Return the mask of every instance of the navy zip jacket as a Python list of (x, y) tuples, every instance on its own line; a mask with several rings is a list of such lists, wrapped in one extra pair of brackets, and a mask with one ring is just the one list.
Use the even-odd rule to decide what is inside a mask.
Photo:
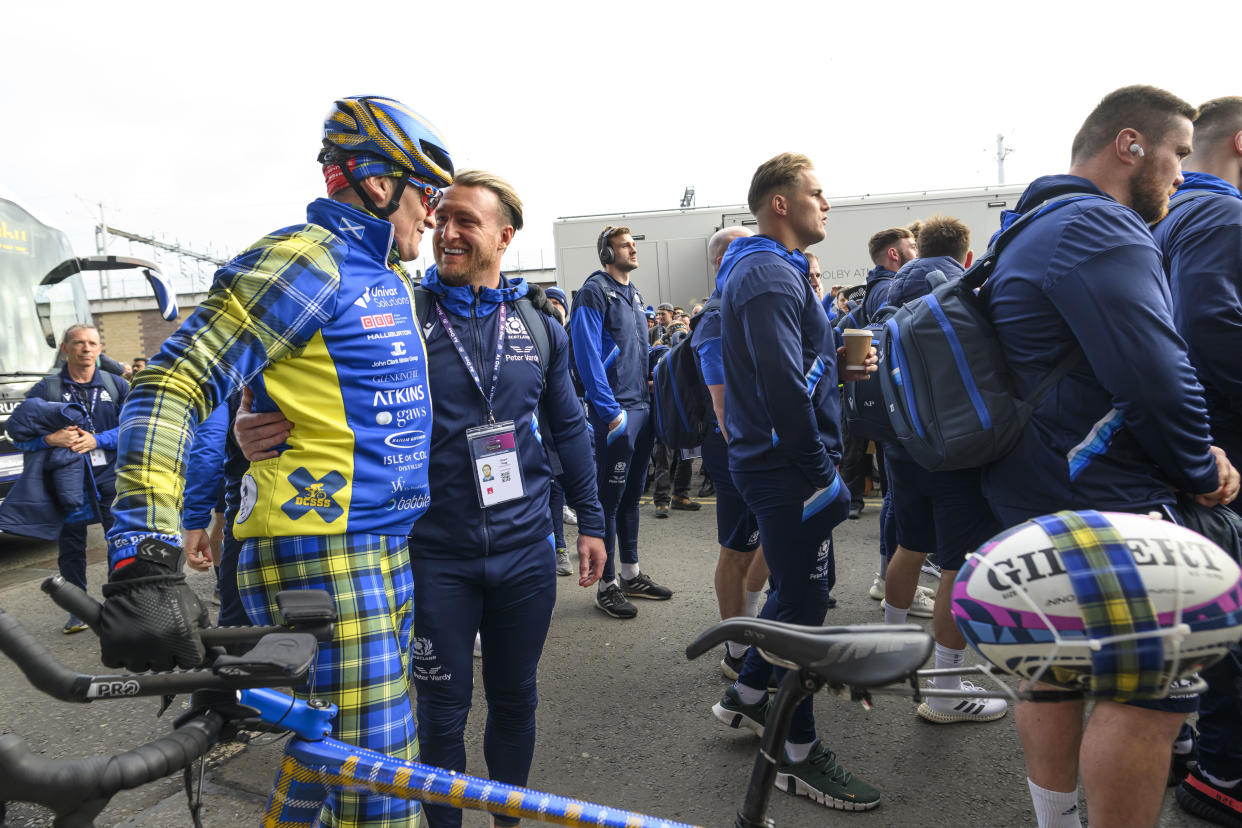
[[(861, 314), (856, 308), (836, 322), (837, 329), (865, 327), (873, 319), (876, 312), (886, 304), (895, 273), (881, 266), (877, 266), (867, 273), (866, 284), (868, 291), (863, 302)], [(826, 309), (829, 299), (824, 299)]]
[(721, 318), (724, 372), (726, 429), (730, 438), (728, 453), (731, 471), (742, 473), (782, 471), (794, 466), (816, 489), (831, 485), (841, 455), (840, 402), (833, 331), (806, 276), (807, 263), (801, 252), (788, 250), (770, 238), (761, 235), (736, 239), (725, 252), (716, 281), (722, 296)]
[[(120, 389), (121, 399), (114, 400), (101, 375), (102, 369), (97, 367), (89, 383), (78, 383), (70, 378), (66, 366), (62, 366), (59, 372), (62, 390), (61, 401), (67, 403), (81, 403), (85, 411), (90, 404), (86, 421), (81, 424), (82, 428), (93, 433), (99, 448), (105, 452), (106, 464), (94, 467), (93, 472), (97, 483), (110, 483), (115, 479), (119, 416), (124, 401), (129, 391), (129, 384), (120, 376), (112, 376), (112, 382)], [(46, 377), (35, 384), (26, 394), (27, 398), (46, 399)]]
[(647, 367), (649, 346), (644, 300), (634, 284), (621, 285), (602, 271), (595, 271), (576, 294), (569, 324), (572, 336), (575, 365), (585, 391), (585, 396), (596, 416), (606, 423), (611, 422), (623, 410), (641, 410), (649, 408), (649, 396)]
[(1242, 244), (1242, 194), (1239, 189), (1216, 176), (1189, 171), (1177, 195), (1192, 191), (1212, 193), (1179, 205), (1152, 231), (1164, 254), (1164, 266), (1170, 280), (1175, 325), (1187, 343), (1190, 359), (1204, 388), (1214, 442), (1226, 451), (1235, 466), (1242, 465)]
[(1216, 491), (1218, 484), (1202, 391), (1188, 359), (1185, 343), (1175, 329), (1159, 250), (1141, 217), (1080, 177), (1066, 175), (1042, 177), (1031, 184), (1017, 205), (1019, 212), (1031, 209), (1058, 192), (1074, 190), (1099, 196), (1065, 203), (1029, 223), (1004, 250), (983, 293), (1019, 395), (1026, 398), (1064, 356), (1074, 351), (1085, 350), (1085, 358), (1039, 403), (1016, 450), (984, 470), (984, 491), (997, 510), (1032, 516), (1067, 508), (1142, 511), (1175, 502), (1170, 485), (1194, 494)]
[(56, 540), (64, 524), (99, 521), (96, 503), (98, 498), (89, 466), (89, 457), (63, 447), (48, 447), (42, 436), (70, 425), (86, 427), (85, 409), (77, 403), (51, 403), (39, 396), (29, 396), (15, 409), (6, 424), (6, 431), (11, 441), (24, 452), (22, 475), (0, 505), (0, 531), (47, 540)]
[[(549, 499), (551, 472), (539, 429), (550, 431), (565, 469), (561, 479), (569, 503), (578, 511), (580, 534), (603, 537), (603, 513), (597, 497), (593, 456), (584, 418), (568, 370), (568, 341), (560, 325), (540, 313), (552, 350), (546, 389), (536, 348), (512, 302), (528, 293), (524, 279), (502, 277), (504, 288), (449, 287), (441, 282), (434, 266), (421, 284), (434, 295), (480, 375), (484, 391), (492, 391), (501, 302), (507, 303), (505, 343), (493, 405), (496, 421), (514, 420), (526, 497), (483, 509), (479, 507), (465, 431), (488, 422), (487, 404), (436, 313), (432, 312), (425, 333), (433, 414), (429, 455), (430, 506), (410, 531), (410, 555), (421, 558), (479, 558), (531, 545), (552, 533)], [(548, 423), (537, 422), (536, 409), (542, 392)]]

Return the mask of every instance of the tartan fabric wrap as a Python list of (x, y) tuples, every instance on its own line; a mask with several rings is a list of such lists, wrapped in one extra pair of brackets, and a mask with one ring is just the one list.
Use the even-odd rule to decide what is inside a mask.
[[(1034, 519), (1052, 541), (1068, 573), (1080, 607), (1087, 638), (1096, 639), (1153, 632), (1159, 628), (1158, 620), (1137, 567), (1122, 537), (1105, 515), (1095, 511), (1061, 511)], [(1153, 636), (1113, 642), (1092, 653), (1092, 678), (1090, 694), (1096, 698), (1118, 701), (1165, 696), (1163, 638)]]
[[(413, 583), (406, 537), (359, 534), (246, 539), (239, 558), (238, 585), (245, 610), (252, 624), (277, 624), (276, 593), (288, 589), (325, 589), (332, 597), (338, 616), (332, 641), (321, 643), (307, 686), (295, 688), (297, 695), (326, 699), (339, 707), (331, 735), (352, 745), (408, 760), (418, 760), (418, 747), (411, 700), (410, 653), (414, 602)], [(343, 791), (332, 796), (320, 816), (323, 825), (374, 828), (396, 828), (415, 825), (421, 812), (419, 802)], [(269, 804), (277, 824), (298, 824), (308, 806), (318, 811), (318, 800), (308, 803), (308, 789), (282, 771)]]

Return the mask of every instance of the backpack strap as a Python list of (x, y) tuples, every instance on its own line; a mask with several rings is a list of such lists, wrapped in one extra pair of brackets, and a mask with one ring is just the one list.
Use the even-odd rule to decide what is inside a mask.
[(47, 376), (44, 381), (44, 399), (49, 402), (58, 403), (62, 402), (63, 386), (59, 373)]
[(973, 290), (982, 286), (993, 273), (999, 254), (1016, 236), (1021, 229), (1035, 219), (1051, 211), (1071, 202), (1088, 198), (1105, 198), (1099, 194), (1073, 191), (1059, 194), (1020, 215), (1017, 219), (995, 236), (984, 256), (971, 267), (962, 277), (963, 283)]
[(1207, 196), (1215, 194), (1211, 191), (1205, 190), (1188, 190), (1177, 194), (1169, 201), (1168, 210), (1170, 213), (1179, 206), (1185, 203)]

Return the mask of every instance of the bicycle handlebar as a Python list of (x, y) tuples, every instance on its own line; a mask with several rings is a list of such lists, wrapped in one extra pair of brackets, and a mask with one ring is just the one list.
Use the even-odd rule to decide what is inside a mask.
[(0, 777), (0, 801), (17, 800), (41, 804), (57, 814), (56, 825), (71, 828), (92, 825), (95, 817), (118, 791), (136, 788), (182, 770), (207, 752), (216, 743), (225, 719), (214, 711), (204, 710), (180, 724), (176, 730), (145, 745), (117, 754), (66, 760), (50, 760), (34, 754), (20, 737), (10, 733), (0, 737), (0, 766), (6, 770)]

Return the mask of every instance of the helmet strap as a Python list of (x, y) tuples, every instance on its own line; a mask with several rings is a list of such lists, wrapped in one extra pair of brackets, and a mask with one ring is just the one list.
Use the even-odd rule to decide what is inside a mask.
[(388, 219), (399, 207), (401, 198), (408, 181), (408, 176), (402, 176), (396, 179), (396, 188), (388, 203), (382, 207), (376, 205), (362, 186), (360, 181), (351, 168), (350, 164), (346, 161), (340, 165), (340, 169), (349, 183), (351, 188), (359, 197), (368, 211), (379, 218)]

